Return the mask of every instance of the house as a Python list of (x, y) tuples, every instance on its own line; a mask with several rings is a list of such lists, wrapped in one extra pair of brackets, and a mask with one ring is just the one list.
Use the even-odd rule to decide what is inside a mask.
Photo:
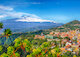
[(73, 51), (72, 48), (68, 48), (67, 51)]
[(48, 33), (51, 35), (52, 35), (55, 33), (53, 32)]
[(68, 37), (68, 34), (64, 32), (62, 32), (61, 35), (62, 38)]
[(62, 39), (62, 42), (60, 43), (64, 44), (69, 40), (65, 39)]
[(76, 24), (73, 26), (80, 26), (80, 24)]
[(66, 48), (67, 48), (71, 47), (72, 43), (68, 42), (66, 44)]
[(80, 39), (78, 39), (77, 42), (80, 46)]
[(68, 42), (67, 41), (66, 46), (69, 45), (71, 46), (71, 44), (72, 43)]
[(45, 38), (49, 39), (53, 39), (53, 36), (51, 35), (45, 35)]
[(47, 41), (52, 41), (54, 39), (47, 39)]
[(45, 39), (45, 36), (37, 35), (35, 35), (34, 39)]
[(59, 32), (54, 32), (56, 33), (52, 36), (56, 36), (59, 37), (61, 33)]

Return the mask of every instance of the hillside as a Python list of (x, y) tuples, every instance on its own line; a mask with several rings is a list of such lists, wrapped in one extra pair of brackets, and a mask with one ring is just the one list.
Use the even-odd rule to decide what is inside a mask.
[[(27, 56), (27, 57), (38, 57), (38, 56), (41, 56), (41, 57), (47, 57), (46, 54), (48, 55), (48, 57), (59, 57), (56, 54), (60, 53), (60, 55), (59, 56), (67, 57), (67, 56), (73, 57), (73, 54), (70, 53), (69, 55), (69, 52), (73, 52), (74, 51), (73, 46), (76, 49), (74, 46), (76, 46), (77, 45), (78, 46), (79, 45), (78, 42), (76, 41), (76, 37), (75, 36), (72, 36), (73, 34), (74, 33), (74, 35), (76, 35), (76, 33), (74, 33), (76, 31), (78, 34), (77, 35), (80, 35), (79, 31), (75, 30), (75, 27), (76, 29), (79, 29), (80, 26), (79, 25), (80, 25), (80, 22), (79, 21), (76, 21), (75, 20), (71, 22), (70, 22), (59, 27), (56, 27), (56, 28), (48, 29), (48, 30), (39, 30), (39, 31), (35, 31), (35, 32), (27, 32), (27, 33), (17, 33), (17, 34), (14, 34), (8, 37), (7, 39), (6, 37), (0, 38), (0, 44), (1, 46), (0, 46), (2, 49), (1, 50), (2, 52), (0, 53), (1, 56), (2, 57), (3, 55), (6, 55), (8, 57), (8, 56), (14, 56), (12, 51), (14, 51), (15, 56), (17, 56), (20, 57), (21, 56), (21, 57), (24, 57)], [(60, 33), (55, 34), (56, 32), (54, 34), (50, 34), (49, 32), (52, 32), (52, 31), (60, 31)], [(71, 46), (68, 45), (64, 45), (64, 44), (67, 44), (67, 42), (70, 43)], [(64, 51), (63, 49), (65, 49), (67, 52), (66, 53), (63, 53)], [(75, 41), (74, 43), (75, 43), (75, 45), (73, 45), (73, 41)], [(70, 36), (72, 36), (72, 38), (69, 39)], [(66, 56), (64, 56), (64, 54), (67, 54)], [(69, 48), (72, 48), (70, 51)], [(72, 28), (68, 26), (72, 26)], [(69, 30), (73, 30), (71, 32)], [(46, 38), (46, 36), (50, 38)], [(43, 35), (41, 34), (43, 32)], [(77, 40), (80, 38), (77, 38)], [(7, 55), (7, 54), (10, 54), (10, 55)], [(74, 30), (72, 28), (74, 28)], [(68, 33), (66, 31), (68, 31)], [(55, 35), (57, 35), (57, 37)], [(53, 38), (51, 36), (53, 36)], [(68, 37), (66, 38), (66, 36)], [(63, 41), (64, 39), (65, 41)], [(76, 42), (78, 43), (76, 44)], [(53, 56), (55, 54), (55, 56)], [(73, 33), (70, 33), (73, 32)], [(75, 38), (75, 39), (72, 39)], [(65, 32), (63, 33), (63, 32)], [(66, 34), (64, 35), (64, 34)], [(40, 37), (38, 38), (38, 37)], [(54, 37), (56, 37), (54, 38)], [(49, 41), (49, 40), (51, 40)], [(70, 41), (72, 41), (70, 42)], [(63, 44), (63, 43), (65, 43)], [(65, 47), (63, 48), (63, 47)], [(58, 51), (56, 52), (56, 51)], [(6, 52), (8, 52), (6, 53)], [(43, 53), (43, 52), (45, 52)], [(50, 53), (50, 52), (52, 52)], [(79, 54), (80, 55), (80, 53)], [(17, 54), (19, 54), (17, 55)], [(58, 36), (59, 35), (59, 36)], [(42, 38), (43, 37), (43, 38)], [(63, 51), (63, 52), (62, 51)], [(4, 52), (5, 52), (5, 53)], [(55, 52), (55, 53), (54, 52)], [(53, 53), (54, 53), (54, 54)], [(45, 54), (45, 55), (44, 54)], [(53, 55), (52, 55), (53, 54)], [(62, 54), (63, 54), (63, 55)], [(43, 55), (44, 55), (44, 56)]]
[(72, 30), (79, 29), (80, 27), (80, 21), (76, 20), (70, 22), (66, 24), (64, 24), (64, 25), (59, 28), (62, 28)]
[(52, 28), (47, 30), (43, 30), (45, 34), (51, 32), (51, 31), (55, 31), (66, 32), (70, 30), (80, 29), (80, 21), (76, 20), (74, 20), (70, 22), (58, 27)]
[[(71, 30), (79, 29), (80, 28), (80, 21), (76, 20), (70, 22), (59, 27), (55, 27), (56, 28), (46, 29), (46, 30), (38, 30), (38, 31), (34, 31), (34, 32), (27, 32), (27, 33), (23, 33), (21, 35), (28, 35), (29, 36), (29, 35), (41, 34), (43, 32), (44, 34), (48, 34), (49, 32), (52, 32), (52, 31), (60, 31), (60, 32), (65, 32)], [(12, 35), (11, 37), (14, 37), (14, 39), (17, 38), (17, 35), (14, 36)], [(20, 36), (20, 33), (18, 37)], [(15, 37), (16, 36), (16, 37)], [(4, 39), (4, 38), (3, 38)]]
[(72, 21), (68, 23), (63, 25), (63, 27), (68, 28), (72, 28), (70, 27), (76, 26), (80, 27), (80, 21), (76, 20)]
[[(49, 32), (54, 31), (66, 32), (70, 30), (72, 30), (79, 29), (80, 27), (80, 21), (76, 20), (72, 21), (61, 26), (51, 28), (51, 29), (38, 30), (31, 32), (27, 33), (30, 34), (41, 34), (43, 31), (44, 34), (48, 34)], [(25, 35), (27, 34), (25, 33), (24, 33)]]

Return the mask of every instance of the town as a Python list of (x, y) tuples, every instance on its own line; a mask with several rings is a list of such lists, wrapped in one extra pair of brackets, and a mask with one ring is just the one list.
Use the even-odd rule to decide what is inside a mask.
[[(68, 51), (73, 53), (74, 54), (78, 55), (79, 54), (80, 44), (80, 33), (79, 29), (75, 29), (77, 30), (71, 30), (67, 32), (55, 32), (53, 31), (46, 35), (45, 36), (42, 32), (41, 35), (35, 35), (34, 39), (38, 39), (36, 38), (41, 39), (45, 39), (45, 38), (49, 41), (57, 41), (58, 43), (58, 41), (62, 43), (56, 44), (56, 45), (59, 45), (59, 47), (61, 50), (61, 52), (62, 54), (67, 52)], [(55, 44), (53, 45), (52, 46), (54, 49), (55, 45)]]

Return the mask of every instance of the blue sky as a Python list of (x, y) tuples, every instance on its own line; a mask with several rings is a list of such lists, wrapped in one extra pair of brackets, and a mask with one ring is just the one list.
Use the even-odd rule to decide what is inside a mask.
[(37, 18), (36, 20), (38, 20), (38, 18), (44, 20), (49, 20), (54, 21), (60, 23), (65, 23), (69, 22), (73, 20), (80, 20), (80, 0), (0, 0), (0, 20), (8, 19), (17, 18), (21, 18), (23, 16), (29, 16)]

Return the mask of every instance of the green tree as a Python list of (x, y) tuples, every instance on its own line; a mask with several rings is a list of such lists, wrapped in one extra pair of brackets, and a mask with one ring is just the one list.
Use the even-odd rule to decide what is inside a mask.
[(23, 56), (24, 56), (29, 53), (30, 53), (31, 48), (31, 44), (29, 40), (27, 39), (23, 39), (22, 41), (22, 38), (18, 38), (14, 40), (15, 44), (14, 45), (16, 49), (15, 52), (19, 49), (21, 48), (23, 53), (24, 53)]
[(42, 48), (40, 47), (36, 49), (33, 49), (33, 54), (32, 52), (33, 56), (36, 56), (40, 54), (42, 50)]
[(3, 27), (3, 23), (0, 22), (0, 29), (4, 28)]
[(23, 47), (25, 48), (26, 52), (30, 52), (31, 45), (30, 41), (27, 40), (29, 39), (24, 39), (23, 42)]
[(15, 42), (14, 47), (18, 48), (19, 47), (22, 45), (21, 40), (21, 38), (17, 38), (13, 41)]
[(0, 45), (0, 53), (2, 53), (3, 49), (2, 45)]
[(10, 57), (5, 53), (4, 53), (0, 55), (0, 57)]
[(50, 46), (48, 42), (44, 42), (41, 46), (41, 48), (46, 48)]
[(5, 29), (4, 34), (4, 35), (9, 36), (13, 33), (12, 32), (10, 29)]
[(14, 47), (13, 46), (9, 46), (7, 49), (7, 53), (10, 57), (12, 55), (14, 51)]
[(16, 53), (12, 56), (15, 57), (20, 57), (20, 54), (18, 53)]
[(3, 48), (1, 44), (0, 47), (0, 52), (1, 52)]

